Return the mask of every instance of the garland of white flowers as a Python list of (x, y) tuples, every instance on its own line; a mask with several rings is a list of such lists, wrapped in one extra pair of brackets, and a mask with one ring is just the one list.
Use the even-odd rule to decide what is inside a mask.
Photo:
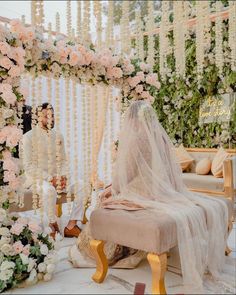
[(60, 15), (57, 11), (56, 16), (56, 31), (58, 35), (60, 32)]
[(236, 2), (232, 0), (230, 0), (229, 3), (229, 47), (231, 51), (230, 58), (231, 69), (232, 71), (236, 71)]
[(131, 49), (130, 29), (129, 26), (129, 1), (122, 1), (122, 15), (120, 23), (120, 33), (121, 47), (122, 53), (127, 54), (129, 54)]
[(205, 52), (207, 50), (209, 50), (210, 42), (210, 32), (209, 34), (210, 29), (209, 10), (209, 6), (208, 1), (196, 1), (196, 57), (197, 63), (198, 81), (200, 81), (201, 80), (204, 66)]
[(185, 29), (186, 25), (185, 21), (184, 6), (184, 1), (174, 1), (173, 3), (174, 19), (173, 23), (174, 43), (174, 50), (175, 60), (176, 72), (177, 76), (181, 76), (184, 77), (185, 75), (185, 36), (186, 38)]
[(162, 14), (160, 27), (159, 42), (159, 46), (160, 66), (160, 73), (162, 80), (165, 80), (168, 69), (167, 68), (167, 56), (169, 52), (169, 41), (168, 37), (169, 17), (169, 1), (163, 1), (162, 4)]
[[(32, 87), (31, 85), (32, 93), (32, 99), (31, 104), (32, 102), (32, 122), (31, 120), (32, 128), (32, 165), (33, 167), (37, 167), (37, 148), (38, 146), (34, 144), (37, 143), (37, 133), (36, 128), (35, 128), (37, 124), (36, 107), (36, 92), (35, 77), (32, 77)], [(32, 205), (34, 210), (36, 210), (38, 207), (38, 203), (37, 184), (37, 172), (35, 169), (32, 173), (33, 182), (32, 189)]]
[[(38, 132), (39, 130), (37, 129), (37, 143), (36, 143), (38, 147), (37, 150), (37, 165), (38, 169), (37, 172), (38, 188), (39, 202), (39, 206), (40, 210), (41, 220), (43, 220), (44, 207), (43, 198), (43, 177), (42, 172), (43, 170), (42, 165), (43, 161), (42, 161), (44, 156), (42, 153), (42, 138), (41, 138), (39, 133)], [(40, 130), (42, 127), (42, 106), (41, 108), (42, 100), (42, 77), (38, 77), (37, 80), (37, 105), (38, 103), (37, 110), (38, 123)]]
[(215, 6), (216, 4), (216, 12), (215, 31), (215, 63), (219, 70), (219, 74), (222, 75), (223, 68), (224, 64), (223, 47), (223, 36), (222, 27), (223, 25), (221, 13), (222, 9), (223, 6), (221, 1), (216, 1)]
[(81, 1), (77, 1), (77, 29), (76, 33), (78, 42), (81, 40), (82, 36), (82, 16)]
[(78, 178), (79, 180), (78, 173), (79, 162), (78, 157), (78, 116), (77, 99), (76, 82), (74, 81), (72, 81), (72, 88), (73, 106), (73, 111), (74, 117), (73, 115), (74, 129), (74, 137), (73, 141), (74, 145), (74, 180), (75, 178), (74, 187), (74, 196), (77, 201), (78, 197)]
[(137, 10), (135, 14), (136, 28), (136, 39), (137, 53), (136, 53), (138, 58), (143, 62), (144, 60), (144, 48), (143, 31), (143, 23), (141, 18), (141, 14), (140, 10)]
[(147, 62), (150, 66), (152, 72), (153, 69), (155, 60), (154, 59), (155, 54), (154, 43), (154, 38), (153, 31), (155, 27), (154, 14), (154, 10), (153, 1), (148, 1), (148, 5), (147, 24), (147, 31), (150, 32), (148, 36), (148, 43), (147, 58)]
[(36, 11), (37, 7), (36, 4), (37, 6), (37, 1), (31, 1), (31, 23), (34, 27), (36, 23)]
[[(71, 209), (71, 192), (70, 188), (71, 184), (70, 171), (70, 160), (71, 140), (70, 141), (71, 134), (71, 127), (70, 120), (71, 116), (70, 103), (70, 81), (67, 77), (65, 80), (65, 90), (66, 110), (66, 170), (67, 186), (66, 184), (67, 190), (67, 194), (68, 212), (70, 215)], [(73, 129), (76, 130), (76, 128)]]
[(103, 150), (104, 154), (103, 173), (104, 181), (104, 185), (105, 187), (108, 183), (108, 136), (107, 111), (108, 96), (108, 92), (107, 87), (103, 87), (101, 88), (103, 100), (103, 107), (104, 125), (103, 123), (104, 129), (103, 137), (104, 143)]
[(114, 25), (113, 16), (114, 18), (113, 12), (114, 6), (113, 1), (109, 1), (108, 4), (108, 15), (106, 27), (106, 46), (112, 48), (113, 48), (113, 39), (114, 29)]
[(110, 160), (111, 166), (111, 170), (112, 172), (113, 165), (112, 152), (114, 137), (114, 111), (113, 94), (112, 87), (109, 87), (108, 100), (109, 98), (109, 107), (110, 123), (110, 155), (111, 155)]
[(83, 4), (83, 26), (82, 34), (83, 42), (88, 45), (89, 44), (91, 43), (90, 26), (90, 1), (84, 1)]
[(93, 3), (94, 11), (94, 15), (96, 18), (96, 34), (97, 40), (96, 44), (98, 49), (100, 49), (102, 45), (102, 9), (101, 2), (99, 1), (94, 1)]
[(67, 20), (67, 36), (70, 37), (72, 36), (72, 26), (71, 11), (71, 0), (67, 0), (67, 14), (66, 12)]

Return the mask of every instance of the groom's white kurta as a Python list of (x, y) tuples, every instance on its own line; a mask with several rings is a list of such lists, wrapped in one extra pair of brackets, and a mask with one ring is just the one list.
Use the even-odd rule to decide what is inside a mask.
[[(34, 171), (37, 171), (37, 175), (40, 175), (40, 180), (38, 176), (36, 180), (37, 193), (41, 193), (43, 202), (44, 212), (44, 219), (43, 221), (45, 225), (56, 220), (56, 216), (54, 215), (52, 220), (48, 220), (49, 212), (49, 208), (55, 208), (56, 204), (57, 193), (55, 187), (50, 182), (51, 179), (58, 174), (60, 176), (66, 176), (66, 160), (64, 142), (63, 136), (59, 132), (58, 137), (60, 143), (59, 148), (60, 162), (57, 168), (58, 162), (56, 158), (56, 139), (57, 135), (55, 129), (49, 130), (45, 130), (37, 126), (34, 129), (23, 135), (23, 149), (22, 147), (23, 167), (25, 172), (26, 180), (24, 186), (25, 189), (32, 188)], [(82, 220), (84, 212), (83, 203), (83, 195), (84, 189), (82, 186), (82, 182), (77, 180), (78, 186), (78, 195), (74, 204), (71, 216), (71, 219), (78, 220)], [(40, 155), (40, 164), (32, 158), (32, 150), (34, 147)], [(50, 158), (51, 162), (50, 173), (49, 175), (49, 166), (48, 162), (49, 158), (48, 151), (48, 144), (50, 141), (50, 148), (51, 154)], [(32, 138), (37, 141), (32, 144)], [(42, 185), (39, 184), (42, 179)]]

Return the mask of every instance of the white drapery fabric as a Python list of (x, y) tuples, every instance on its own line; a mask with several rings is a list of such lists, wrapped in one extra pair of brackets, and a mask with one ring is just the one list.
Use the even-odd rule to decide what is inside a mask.
[(182, 177), (182, 172), (179, 166), (176, 162), (174, 152), (174, 147), (165, 131), (159, 122), (153, 107), (142, 101), (138, 101), (131, 104), (125, 115), (123, 126), (120, 134), (117, 160), (115, 164), (113, 178), (113, 198), (104, 203), (104, 206), (114, 208), (113, 201), (126, 200), (152, 210), (157, 214), (160, 212), (164, 212), (174, 218), (177, 226), (177, 235), (183, 282), (186, 288), (186, 292), (194, 293), (202, 290), (204, 272), (208, 271), (217, 280), (222, 279), (222, 270), (225, 258), (224, 253), (226, 245), (228, 217), (228, 210), (226, 204), (220, 199), (209, 197), (194, 193), (188, 191), (183, 182)]

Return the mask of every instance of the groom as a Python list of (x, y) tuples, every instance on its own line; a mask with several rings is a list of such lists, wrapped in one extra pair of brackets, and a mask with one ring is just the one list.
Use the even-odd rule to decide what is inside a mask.
[[(33, 175), (34, 171), (37, 171), (36, 179), (36, 191), (42, 198), (42, 204), (44, 208), (44, 215), (43, 222), (45, 226), (49, 225), (52, 230), (52, 236), (55, 237), (56, 232), (59, 232), (59, 228), (57, 223), (56, 210), (56, 202), (58, 193), (67, 191), (72, 189), (67, 187), (66, 166), (66, 160), (64, 142), (63, 136), (54, 129), (54, 111), (52, 105), (48, 103), (44, 103), (38, 107), (36, 112), (38, 123), (34, 128), (23, 136), (23, 163), (26, 179), (24, 186), (27, 189), (32, 188), (34, 183)], [(70, 219), (64, 231), (64, 237), (78, 237), (81, 231), (77, 224), (77, 221), (83, 220), (84, 213), (83, 200), (82, 196), (85, 189), (80, 184), (80, 189), (74, 205)], [(39, 153), (41, 154), (40, 161), (37, 159), (33, 159), (32, 149), (36, 149), (37, 157)], [(48, 143), (51, 142), (51, 154), (50, 159), (48, 156)], [(51, 161), (50, 166), (48, 164), (49, 159)], [(57, 148), (56, 140), (58, 140), (58, 146)]]

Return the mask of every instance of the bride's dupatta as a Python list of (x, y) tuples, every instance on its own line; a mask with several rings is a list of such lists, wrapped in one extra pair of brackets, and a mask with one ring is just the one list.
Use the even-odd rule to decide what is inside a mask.
[(102, 203), (102, 208), (133, 210), (150, 210), (157, 213), (162, 212), (170, 215), (176, 221), (179, 253), (183, 278), (183, 283), (186, 288), (186, 293), (201, 292), (203, 284), (204, 273), (208, 271), (211, 275), (211, 278), (219, 281), (222, 277), (222, 271), (225, 259), (225, 251), (227, 236), (228, 212), (227, 206), (224, 201), (216, 198), (205, 196), (188, 191), (183, 182), (182, 177), (182, 171), (175, 158), (174, 147), (165, 131), (159, 122), (153, 108), (148, 104), (142, 101), (138, 101), (131, 104), (125, 115), (122, 129), (119, 140), (119, 145), (117, 159), (115, 164), (112, 185), (113, 196)]

